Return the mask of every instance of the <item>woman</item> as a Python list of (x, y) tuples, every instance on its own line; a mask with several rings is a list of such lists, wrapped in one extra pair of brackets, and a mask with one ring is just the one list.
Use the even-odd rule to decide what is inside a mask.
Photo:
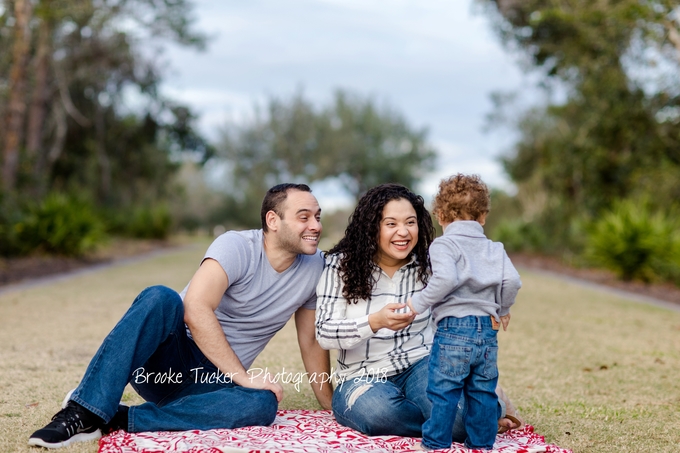
[[(431, 404), (426, 396), (427, 376), (427, 360), (433, 340), (433, 329), (429, 311), (415, 316), (405, 308), (406, 301), (427, 284), (429, 273), (428, 249), (435, 233), (430, 216), (421, 197), (399, 184), (383, 184), (368, 191), (360, 200), (351, 218), (344, 237), (328, 254), (324, 271), (317, 287), (317, 308), (316, 312), (317, 340), (324, 349), (339, 349), (337, 376), (340, 380), (333, 396), (333, 412), (339, 423), (369, 435), (394, 435), (420, 437), (422, 424), (430, 416)], [(461, 410), (454, 426), (454, 441), (463, 440), (465, 435)], [(499, 420), (500, 429), (517, 428), (522, 424), (512, 417)], [(515, 412), (509, 403), (507, 411)]]

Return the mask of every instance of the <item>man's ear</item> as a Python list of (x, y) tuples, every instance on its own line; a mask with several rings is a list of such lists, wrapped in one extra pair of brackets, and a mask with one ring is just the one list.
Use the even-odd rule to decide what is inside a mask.
[(269, 231), (278, 231), (280, 222), (280, 217), (273, 211), (271, 210), (266, 213), (265, 219)]

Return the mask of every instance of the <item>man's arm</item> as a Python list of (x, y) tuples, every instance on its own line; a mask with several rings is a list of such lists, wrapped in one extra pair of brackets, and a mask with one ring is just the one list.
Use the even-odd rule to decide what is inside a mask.
[(301, 307), (295, 312), (295, 319), (298, 341), (304, 366), (310, 378), (310, 384), (316, 397), (323, 409), (331, 410), (331, 406), (333, 390), (330, 373), (330, 361), (329, 352), (320, 347), (315, 337), (315, 311)]
[(191, 280), (190, 284), (184, 299), (185, 321), (191, 332), (193, 338), (197, 345), (206, 357), (221, 371), (226, 375), (231, 376), (233, 382), (244, 387), (271, 390), (276, 396), (279, 402), (282, 398), (284, 389), (277, 383), (271, 382), (267, 379), (252, 379), (248, 374), (226, 339), (224, 333), (214, 312), (220, 303), (222, 296), (229, 286), (228, 278), (224, 270), (218, 262), (212, 259), (205, 259)]

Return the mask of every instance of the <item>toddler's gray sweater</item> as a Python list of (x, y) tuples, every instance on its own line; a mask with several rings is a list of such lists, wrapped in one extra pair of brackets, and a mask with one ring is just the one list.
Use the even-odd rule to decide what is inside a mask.
[(453, 221), (445, 230), (443, 235), (433, 241), (429, 250), (433, 273), (423, 291), (414, 295), (412, 299), (412, 305), (416, 312), (421, 313), (431, 306), (435, 324), (445, 317), (483, 316), (488, 315), (494, 316), (497, 320), (508, 313), (521, 286), (521, 280), (505, 251), (502, 243), (490, 241), (484, 234), (482, 225), (475, 221)]

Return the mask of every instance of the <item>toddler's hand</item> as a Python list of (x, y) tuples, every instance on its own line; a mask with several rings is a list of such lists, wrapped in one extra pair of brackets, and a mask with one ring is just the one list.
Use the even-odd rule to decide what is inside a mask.
[(506, 331), (510, 321), (511, 316), (508, 312), (508, 314), (504, 316), (500, 316), (500, 320), (503, 327), (503, 330)]
[(409, 309), (412, 313), (417, 315), (418, 313), (414, 309), (412, 305), (412, 302), (410, 297), (407, 301), (407, 305)]

